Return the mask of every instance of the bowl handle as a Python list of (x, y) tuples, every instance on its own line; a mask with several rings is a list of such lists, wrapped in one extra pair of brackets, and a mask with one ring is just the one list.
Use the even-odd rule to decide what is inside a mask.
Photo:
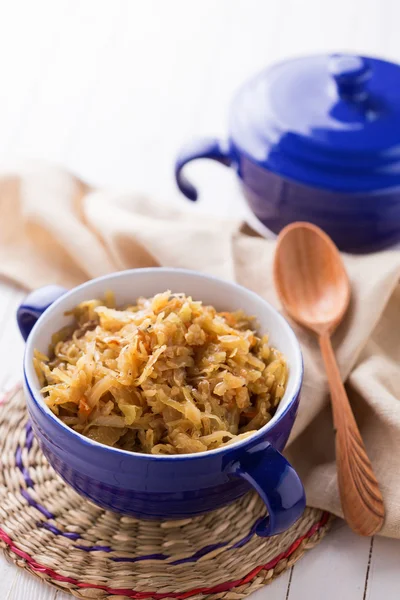
[(197, 190), (183, 174), (182, 169), (190, 161), (201, 158), (206, 158), (214, 160), (229, 167), (232, 161), (227, 151), (223, 148), (223, 144), (217, 138), (201, 138), (192, 142), (181, 149), (175, 163), (175, 176), (177, 184), (181, 192), (189, 199), (193, 201), (197, 200), (198, 194)]
[(253, 453), (248, 452), (245, 457), (231, 467), (231, 474), (245, 479), (257, 492), (265, 503), (268, 510), (268, 515), (260, 521), (256, 527), (256, 532), (259, 536), (267, 537), (279, 534), (290, 528), (302, 516), (306, 504), (305, 491), (298, 475), (288, 461), (276, 450), (269, 444), (265, 449)]
[(66, 288), (56, 285), (50, 285), (39, 288), (28, 295), (17, 309), (17, 322), (23, 338), (26, 341), (34, 325), (43, 312), (56, 300), (67, 292)]

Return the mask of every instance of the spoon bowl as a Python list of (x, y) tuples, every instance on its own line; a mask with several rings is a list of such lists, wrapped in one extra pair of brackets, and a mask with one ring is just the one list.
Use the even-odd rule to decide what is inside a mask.
[(379, 531), (383, 525), (385, 512), (381, 492), (368, 457), (343, 384), (331, 342), (331, 335), (342, 319), (347, 309), (350, 298), (350, 284), (340, 255), (336, 247), (327, 235), (317, 227), (308, 223), (294, 223), (283, 229), (278, 238), (274, 264), (274, 276), (276, 289), (284, 307), (290, 316), (300, 324), (311, 330), (317, 335), (326, 371), (330, 391), (335, 433), (336, 460), (339, 490), (344, 516), (350, 527), (361, 535), (372, 535)]
[(274, 269), (275, 284), (283, 304), (288, 312), (295, 321), (319, 334), (328, 331), (332, 333), (348, 308), (350, 297), (350, 284), (339, 253), (336, 247), (328, 236), (317, 227), (309, 223), (298, 222), (290, 225), (284, 229), (278, 239)]

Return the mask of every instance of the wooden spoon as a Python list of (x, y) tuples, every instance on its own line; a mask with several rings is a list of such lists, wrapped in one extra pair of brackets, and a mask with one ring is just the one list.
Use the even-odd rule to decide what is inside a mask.
[(368, 536), (372, 535), (379, 531), (383, 524), (385, 512), (381, 493), (357, 426), (339, 371), (331, 343), (331, 335), (339, 324), (348, 306), (350, 298), (350, 284), (338, 250), (329, 237), (319, 228), (308, 223), (299, 222), (290, 225), (283, 229), (278, 238), (275, 256), (274, 269), (275, 286), (286, 311), (295, 321), (313, 331), (318, 337), (330, 388), (334, 425), (336, 433), (336, 455), (339, 489), (344, 516), (350, 527), (358, 534)]

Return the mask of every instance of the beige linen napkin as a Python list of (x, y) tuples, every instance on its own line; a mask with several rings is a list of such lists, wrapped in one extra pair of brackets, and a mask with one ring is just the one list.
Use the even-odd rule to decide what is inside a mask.
[[(123, 194), (110, 191), (95, 191), (60, 169), (35, 165), (0, 178), (0, 274), (29, 289), (54, 282), (70, 287), (88, 279), (120, 269), (160, 265), (195, 269), (239, 282), (279, 307), (271, 277), (274, 243), (244, 234), (239, 221), (206, 217), (155, 203), (131, 193)], [(345, 320), (333, 339), (340, 367), (361, 432), (383, 492), (387, 513), (383, 535), (400, 537), (400, 251), (393, 251), (357, 257), (344, 256), (353, 291), (351, 306)], [(299, 414), (286, 452), (305, 484), (308, 504), (341, 515), (334, 458), (334, 438), (326, 380), (315, 338), (293, 324), (302, 345), (305, 362), (305, 377)]]

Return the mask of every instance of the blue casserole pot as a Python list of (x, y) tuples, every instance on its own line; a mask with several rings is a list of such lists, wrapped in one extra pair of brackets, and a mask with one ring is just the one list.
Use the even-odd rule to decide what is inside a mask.
[(196, 200), (197, 192), (181, 171), (184, 165), (194, 159), (211, 158), (235, 169), (248, 203), (258, 219), (272, 232), (277, 233), (290, 222), (300, 220), (312, 222), (325, 230), (342, 250), (353, 252), (374, 251), (400, 242), (400, 66), (374, 58), (344, 55), (320, 55), (286, 61), (266, 70), (244, 85), (233, 100), (230, 113), (228, 142), (222, 143), (215, 139), (202, 139), (194, 142), (182, 150), (176, 161), (176, 180), (181, 191), (191, 200)]
[[(303, 513), (305, 505), (304, 489), (297, 474), (281, 453), (287, 441), (296, 417), (303, 374), (301, 351), (295, 335), (285, 320), (263, 299), (243, 287), (208, 276), (186, 270), (157, 268), (125, 271), (90, 281), (70, 291), (54, 286), (39, 289), (28, 297), (18, 309), (18, 324), (27, 342), (24, 361), (24, 376), (26, 400), (32, 426), (44, 453), (58, 474), (82, 496), (107, 509), (145, 519), (157, 518), (174, 519), (190, 517), (221, 507), (235, 500), (253, 488), (257, 491), (265, 503), (269, 515), (258, 522), (256, 532), (263, 536), (275, 535), (289, 528)], [(47, 406), (42, 396), (32, 360), (34, 348), (46, 353), (52, 334), (70, 322), (70, 317), (64, 314), (84, 300), (103, 296), (106, 290), (114, 290), (118, 304), (127, 304), (140, 295), (151, 296), (165, 289), (185, 293), (223, 310), (243, 309), (257, 317), (261, 330), (269, 333), (271, 342), (283, 352), (287, 359), (289, 375), (285, 394), (272, 420), (250, 437), (222, 448), (197, 454), (157, 456), (125, 451), (103, 445), (76, 432), (59, 420)]]

